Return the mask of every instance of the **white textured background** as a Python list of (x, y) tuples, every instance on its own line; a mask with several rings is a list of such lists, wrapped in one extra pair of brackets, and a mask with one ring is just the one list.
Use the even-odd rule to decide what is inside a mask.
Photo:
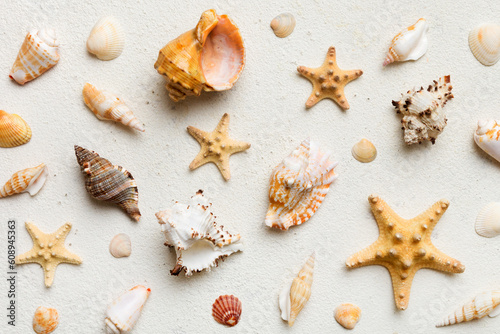
[[(289, 1), (263, 5), (261, 1), (67, 1), (0, 1), (0, 109), (19, 114), (32, 126), (33, 139), (26, 145), (12, 149), (0, 149), (0, 184), (9, 178), (12, 172), (46, 162), (51, 176), (37, 197), (24, 194), (0, 200), (0, 333), (30, 333), (33, 313), (39, 305), (56, 307), (61, 315), (57, 333), (103, 333), (106, 304), (134, 284), (146, 284), (153, 290), (133, 333), (198, 333), (204, 332), (267, 333), (326, 333), (343, 330), (333, 319), (333, 309), (342, 302), (354, 302), (362, 308), (362, 319), (354, 331), (360, 333), (438, 333), (497, 332), (500, 319), (487, 319), (437, 330), (433, 325), (465, 298), (489, 288), (499, 288), (499, 239), (486, 239), (474, 234), (474, 220), (481, 206), (499, 199), (500, 166), (474, 145), (472, 135), (479, 117), (499, 117), (499, 65), (484, 68), (470, 53), (467, 40), (469, 30), (480, 23), (498, 20), (500, 11), (499, 1)], [(388, 270), (377, 266), (346, 270), (345, 258), (373, 242), (379, 234), (366, 199), (371, 192), (379, 193), (402, 217), (413, 217), (441, 198), (448, 198), (452, 204), (433, 232), (433, 243), (441, 250), (465, 263), (466, 273), (452, 275), (421, 269), (415, 278), (408, 310), (396, 311)], [(180, 34), (194, 27), (203, 11), (210, 8), (229, 15), (241, 30), (247, 51), (246, 66), (239, 81), (231, 91), (207, 94), (178, 103), (171, 102), (164, 87), (165, 81), (153, 68), (159, 49)], [(185, 201), (200, 188), (212, 199), (216, 216), (232, 232), (241, 232), (246, 247), (243, 253), (234, 254), (212, 272), (199, 273), (189, 278), (168, 274), (175, 261), (174, 252), (163, 246), (164, 238), (153, 213), (171, 206), (174, 200)], [(285, 232), (270, 230), (263, 223), (267, 207), (268, 179), (273, 168), (309, 135), (334, 153), (339, 174), (321, 208), (308, 223)], [(82, 266), (59, 265), (52, 288), (44, 288), (42, 269), (36, 264), (18, 266), (17, 325), (14, 330), (6, 325), (6, 242), (8, 217), (17, 219), (18, 255), (33, 247), (23, 222), (30, 221), (49, 234), (67, 221), (74, 223), (66, 247), (83, 258)], [(391, 101), (413, 86), (425, 85), (450, 73), (455, 99), (447, 104), (448, 125), (435, 144), (406, 147)], [(96, 201), (85, 192), (84, 179), (73, 153), (74, 143), (93, 150), (133, 173), (139, 187), (142, 218), (138, 224), (132, 221), (117, 207)], [(296, 72), (297, 65), (320, 66), (330, 45), (335, 45), (340, 68), (364, 70), (363, 76), (347, 86), (346, 94), (352, 109), (343, 111), (329, 99), (306, 111), (304, 105), (311, 92), (311, 84)], [(252, 148), (231, 158), (232, 180), (225, 182), (213, 163), (192, 172), (187, 168), (200, 146), (186, 131), (188, 124), (211, 132), (225, 111), (231, 115), (230, 133), (233, 138), (251, 142)], [(62, 46), (60, 64), (34, 81), (20, 87), (7, 77), (28, 29), (55, 27)], [(116, 94), (125, 100), (146, 127), (146, 133), (133, 132), (119, 124), (100, 121), (85, 107), (80, 91), (87, 80)], [(290, 330), (280, 318), (277, 299), (280, 288), (293, 278), (313, 249), (318, 252), (311, 299)], [(392, 36), (422, 16), (429, 20), (429, 50), (421, 60), (381, 67)], [(92, 27), (101, 16), (113, 14), (126, 26), (127, 38), (125, 50), (118, 59), (104, 63), (88, 54), (84, 44)], [(235, 328), (224, 328), (211, 318), (211, 304), (221, 294), (236, 294), (243, 302), (242, 320)], [(294, 33), (285, 39), (276, 38), (268, 25), (274, 16), (285, 11), (294, 13), (297, 23)], [(372, 140), (380, 153), (374, 163), (362, 164), (351, 158), (351, 146), (364, 136)], [(130, 258), (114, 259), (107, 250), (110, 239), (122, 231), (132, 236), (133, 250)]]

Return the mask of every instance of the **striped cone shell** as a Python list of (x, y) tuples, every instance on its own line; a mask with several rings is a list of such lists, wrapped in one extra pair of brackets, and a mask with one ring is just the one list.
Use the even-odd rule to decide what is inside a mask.
[(32, 197), (37, 194), (43, 186), (48, 176), (48, 171), (46, 165), (43, 163), (35, 167), (22, 170), (15, 173), (11, 177), (0, 191), (0, 198), (5, 197), (24, 192), (29, 192)]
[(0, 147), (8, 148), (22, 145), (30, 141), (32, 134), (31, 128), (29, 126), (19, 115), (15, 114), (10, 114), (0, 109)]
[(138, 191), (136, 183), (131, 174), (121, 166), (112, 165), (108, 160), (101, 157), (96, 153), (76, 145), (75, 146), (75, 152), (78, 162), (86, 176), (85, 185), (88, 193), (97, 200), (105, 201), (114, 203), (121, 207), (130, 217), (138, 221), (141, 216), (138, 206)]
[(236, 297), (232, 295), (224, 295), (218, 297), (213, 304), (212, 311), (212, 315), (217, 322), (224, 325), (231, 326), (235, 326), (239, 321), (242, 311), (242, 304), (240, 300)]
[(152, 290), (142, 285), (137, 285), (122, 294), (109, 305), (106, 311), (106, 316), (105, 321), (107, 332), (116, 334), (125, 333), (131, 331), (141, 314), (143, 308)]

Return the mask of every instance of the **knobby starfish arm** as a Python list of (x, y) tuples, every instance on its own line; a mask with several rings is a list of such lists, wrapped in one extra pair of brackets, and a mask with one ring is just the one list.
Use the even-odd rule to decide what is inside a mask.
[(436, 248), (436, 247), (432, 245), (428, 248), (430, 248), (428, 258), (421, 263), (421, 268), (428, 268), (441, 271), (452, 273), (463, 273), (465, 270), (465, 266), (459, 261), (445, 254)]
[(379, 250), (381, 247), (381, 243), (378, 239), (376, 242), (364, 249), (356, 253), (350, 257), (346, 261), (346, 266), (349, 268), (356, 268), (364, 266), (373, 265), (378, 265), (387, 266), (387, 264), (382, 260), (383, 256), (382, 252)]
[(227, 113), (225, 113), (222, 117), (217, 126), (215, 130), (216, 131), (220, 133), (225, 133), (228, 131), (229, 123), (229, 114)]
[(251, 147), (251, 144), (246, 142), (229, 139), (225, 145), (226, 148), (228, 153), (231, 154), (232, 154), (244, 151)]
[(388, 228), (393, 228), (396, 222), (402, 220), (400, 216), (394, 212), (390, 206), (376, 194), (372, 194), (368, 198), (373, 215), (377, 223), (380, 234)]
[(42, 233), (35, 225), (29, 222), (25, 222), (25, 227), (33, 241), (34, 244), (36, 244), (37, 237), (36, 236), (41, 234), (39, 233)]
[(188, 167), (192, 170), (193, 170), (209, 162), (214, 162), (215, 164), (215, 161), (213, 161), (212, 157), (205, 157), (205, 153), (202, 149)]
[(414, 220), (421, 221), (426, 221), (426, 229), (428, 234), (431, 234), (433, 230), (437, 223), (446, 211), (449, 206), (449, 200), (443, 199), (433, 204), (429, 209), (424, 212), (418, 216), (414, 218)]
[(201, 144), (207, 136), (207, 133), (203, 131), (192, 126), (188, 126), (187, 129), (188, 133), (194, 138)]
[(344, 75), (347, 76), (345, 79), (347, 82), (350, 82), (356, 79), (362, 75), (363, 73), (363, 71), (361, 70), (347, 70), (349, 71), (344, 71)]
[(386, 266), (390, 274), (393, 288), (394, 298), (397, 308), (401, 310), (405, 310), (408, 306), (413, 279), (417, 271), (417, 269), (407, 271), (402, 273), (400, 269), (390, 266)]

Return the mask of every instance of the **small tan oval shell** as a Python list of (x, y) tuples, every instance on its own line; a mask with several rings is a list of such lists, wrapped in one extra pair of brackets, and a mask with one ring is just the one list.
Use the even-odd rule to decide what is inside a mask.
[(33, 330), (38, 334), (48, 334), (53, 332), (57, 328), (59, 321), (59, 316), (57, 310), (52, 308), (46, 308), (41, 306), (36, 309), (33, 320)]
[(352, 150), (352, 154), (355, 159), (361, 162), (366, 163), (373, 161), (376, 157), (377, 155), (377, 151), (373, 143), (372, 143), (368, 140), (364, 138), (361, 140), (353, 146)]
[(296, 23), (296, 21), (294, 17), (291, 13), (283, 13), (277, 16), (272, 20), (270, 25), (274, 32), (277, 37), (284, 38), (290, 35), (293, 31), (295, 27)]
[(336, 308), (334, 316), (337, 322), (345, 328), (348, 329), (353, 329), (359, 320), (361, 313), (361, 309), (356, 305), (349, 303), (343, 303)]
[(494, 65), (500, 58), (500, 25), (494, 24), (483, 24), (470, 31), (468, 40), (470, 49), (473, 54), (480, 63), (486, 66)]
[(231, 327), (236, 325), (238, 322), (242, 312), (242, 302), (236, 297), (232, 295), (224, 295), (218, 297), (214, 302), (212, 310), (212, 314), (215, 320), (220, 323)]
[(131, 252), (131, 241), (128, 235), (123, 233), (120, 233), (115, 236), (111, 241), (109, 246), (109, 250), (111, 254), (112, 255), (116, 258), (126, 257), (130, 256)]
[(10, 114), (0, 109), (0, 147), (8, 148), (22, 145), (30, 141), (32, 134), (31, 128), (29, 126), (19, 115), (15, 114)]

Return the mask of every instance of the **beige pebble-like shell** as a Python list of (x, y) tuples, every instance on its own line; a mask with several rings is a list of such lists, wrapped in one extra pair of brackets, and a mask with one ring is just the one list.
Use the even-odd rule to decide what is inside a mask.
[(336, 321), (346, 329), (354, 329), (354, 328), (359, 320), (361, 315), (361, 309), (356, 305), (349, 303), (344, 303), (340, 305), (335, 309), (334, 317)]
[(470, 50), (479, 62), (484, 65), (489, 66), (494, 65), (500, 58), (500, 25), (494, 24), (482, 24), (471, 30), (468, 38)]
[(128, 235), (123, 233), (120, 233), (115, 236), (111, 241), (109, 246), (109, 250), (111, 254), (112, 255), (116, 258), (126, 257), (130, 256), (131, 252), (131, 241)]
[(0, 147), (8, 148), (22, 145), (30, 141), (32, 134), (31, 128), (29, 126), (19, 115), (15, 114), (10, 114), (0, 109)]
[(33, 320), (33, 330), (38, 334), (48, 334), (53, 332), (57, 328), (59, 321), (59, 316), (57, 310), (52, 308), (46, 308), (41, 306), (36, 309)]
[(40, 190), (43, 186), (48, 176), (48, 170), (45, 164), (43, 163), (35, 167), (26, 169), (15, 172), (2, 188), (0, 188), (0, 198), (9, 196), (20, 193), (27, 192), (32, 196), (36, 195)]
[(376, 157), (377, 155), (377, 151), (373, 143), (372, 143), (368, 140), (364, 138), (362, 139), (352, 147), (352, 154), (355, 159), (361, 162), (366, 163), (372, 162)]
[(290, 13), (283, 13), (275, 17), (272, 21), (270, 25), (274, 32), (277, 37), (284, 38), (290, 35), (293, 31), (295, 27), (296, 23), (295, 17)]
[(112, 60), (120, 56), (124, 48), (125, 36), (122, 26), (116, 18), (112, 17), (102, 17), (96, 24), (91, 31), (86, 44), (87, 50), (101, 60)]
[(218, 297), (213, 304), (212, 311), (212, 315), (215, 320), (221, 324), (226, 325), (231, 327), (236, 325), (239, 321), (242, 311), (242, 302), (236, 297), (232, 295), (224, 295)]

